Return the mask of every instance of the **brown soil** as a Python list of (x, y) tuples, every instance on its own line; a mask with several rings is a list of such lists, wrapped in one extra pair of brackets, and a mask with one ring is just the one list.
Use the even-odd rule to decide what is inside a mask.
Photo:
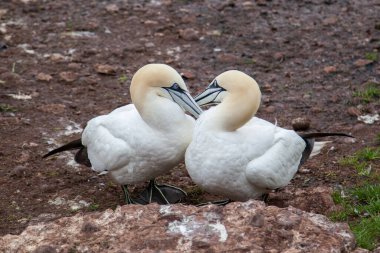
[[(364, 89), (367, 82), (380, 83), (380, 65), (378, 60), (366, 61), (366, 53), (380, 50), (380, 3), (375, 0), (339, 1), (329, 0), (291, 1), (264, 0), (250, 1), (143, 1), (5, 0), (0, 3), (0, 138), (0, 235), (20, 233), (29, 223), (71, 215), (75, 212), (63, 200), (82, 204), (81, 213), (108, 209), (124, 203), (121, 189), (104, 176), (100, 176), (85, 167), (71, 165), (72, 155), (68, 153), (44, 161), (40, 157), (49, 150), (79, 136), (77, 125), (83, 124), (96, 115), (107, 113), (116, 107), (130, 102), (128, 87), (133, 73), (140, 67), (151, 62), (167, 63), (183, 73), (192, 94), (197, 94), (218, 74), (227, 69), (239, 69), (253, 76), (262, 87), (264, 97), (258, 116), (291, 129), (291, 121), (299, 116), (311, 119), (311, 131), (340, 131), (356, 135), (355, 143), (347, 138), (331, 138), (335, 141), (317, 157), (307, 162), (290, 187), (311, 187), (323, 185), (350, 187), (362, 180), (354, 169), (338, 165), (340, 159), (363, 147), (376, 145), (375, 138), (380, 132), (379, 121), (372, 125), (360, 123), (354, 115), (380, 113), (380, 104), (378, 99), (366, 104), (354, 95), (355, 91)], [(169, 175), (158, 180), (179, 186), (188, 191), (190, 196), (188, 203), (197, 203), (210, 197), (193, 185), (182, 164)], [(29, 99), (15, 99), (8, 94), (30, 95)], [(373, 174), (380, 170), (378, 163), (373, 166)], [(70, 135), (70, 127), (78, 132)]]

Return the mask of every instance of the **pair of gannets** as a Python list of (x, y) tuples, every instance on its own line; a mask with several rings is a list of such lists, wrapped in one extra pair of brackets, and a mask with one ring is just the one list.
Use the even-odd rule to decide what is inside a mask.
[[(107, 171), (115, 181), (123, 186), (127, 203), (136, 203), (145, 204), (153, 201), (162, 204), (179, 202), (186, 194), (176, 187), (155, 184), (154, 178), (167, 172), (182, 160), (187, 147), (185, 161), (187, 169), (193, 181), (208, 192), (224, 196), (232, 200), (245, 200), (258, 197), (271, 190), (287, 185), (299, 167), (312, 153), (314, 137), (345, 134), (318, 133), (301, 136), (293, 131), (284, 129), (253, 116), (259, 108), (261, 96), (260, 90), (254, 79), (239, 71), (227, 71), (216, 77), (204, 92), (195, 98), (199, 105), (221, 103), (203, 113), (194, 125), (194, 120), (183, 112), (182, 107), (197, 118), (202, 111), (191, 97), (180, 75), (171, 67), (161, 64), (149, 64), (137, 71), (132, 80), (131, 87), (132, 104), (117, 109), (107, 115), (97, 117), (89, 121), (80, 139), (65, 145), (48, 153), (45, 157), (65, 150), (77, 148), (76, 161), (89, 166), (98, 172)], [(126, 185), (150, 180), (149, 187), (141, 193), (139, 199), (132, 199), (129, 195)]]
[[(86, 165), (98, 172), (107, 172), (116, 183), (122, 185), (127, 203), (135, 203), (144, 204), (155, 202), (162, 204), (166, 204), (179, 202), (187, 194), (180, 189), (167, 185), (157, 185), (154, 179), (158, 176), (165, 174), (183, 160), (186, 149), (191, 140), (195, 121), (192, 117), (186, 115), (183, 109), (191, 113), (194, 117), (198, 117), (202, 111), (190, 95), (184, 81), (178, 72), (169, 66), (162, 64), (148, 64), (137, 71), (132, 79), (130, 88), (131, 98), (133, 103), (119, 108), (106, 115), (95, 117), (89, 121), (82, 134), (81, 138), (49, 152), (46, 157), (65, 150), (79, 149), (74, 159), (79, 163)], [(148, 181), (150, 180), (149, 187), (143, 191), (138, 199), (132, 199), (129, 194), (127, 185)]]

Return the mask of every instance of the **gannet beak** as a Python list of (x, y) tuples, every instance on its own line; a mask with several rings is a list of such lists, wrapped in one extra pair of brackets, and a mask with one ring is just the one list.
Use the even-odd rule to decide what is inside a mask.
[(183, 108), (183, 109), (191, 114), (196, 118), (198, 118), (203, 111), (202, 110), (189, 93), (188, 91), (181, 89), (174, 89), (171, 87), (164, 87), (164, 88), (170, 95), (173, 101)]
[(207, 88), (205, 91), (198, 95), (194, 98), (197, 104), (200, 106), (212, 104), (216, 104), (221, 102), (220, 99), (218, 99), (219, 94), (224, 91), (226, 90), (221, 87), (216, 87), (218, 88), (211, 87), (213, 88)]

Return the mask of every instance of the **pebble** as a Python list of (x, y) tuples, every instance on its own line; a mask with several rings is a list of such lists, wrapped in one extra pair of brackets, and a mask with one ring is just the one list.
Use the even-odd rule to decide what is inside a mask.
[(285, 54), (281, 52), (276, 52), (274, 55), (274, 59), (279, 61), (283, 61), (285, 57)]
[(48, 82), (52, 80), (52, 76), (48, 74), (42, 73), (43, 72), (37, 74), (36, 79), (40, 81), (44, 81)]
[(106, 11), (111, 13), (115, 13), (119, 11), (121, 9), (115, 4), (109, 4), (105, 6)]
[(235, 63), (239, 61), (240, 59), (239, 57), (233, 54), (227, 53), (220, 53), (222, 54), (218, 54), (217, 57), (216, 57), (219, 62), (226, 63)]
[(356, 67), (362, 67), (372, 63), (373, 61), (365, 59), (359, 59), (355, 61), (354, 64)]
[(181, 76), (185, 79), (186, 79), (190, 80), (195, 79), (195, 74), (192, 72), (188, 70), (185, 70), (181, 72)]
[(66, 59), (66, 57), (59, 53), (54, 53), (50, 56), (50, 60), (54, 62), (64, 62)]
[(273, 91), (273, 87), (268, 83), (266, 83), (262, 86), (262, 90), (265, 92), (271, 93)]
[(328, 74), (337, 72), (337, 68), (334, 66), (327, 66), (325, 67), (324, 68), (324, 72)]
[(347, 113), (352, 116), (358, 117), (361, 113), (361, 112), (358, 108), (354, 107), (350, 107), (347, 109)]
[(64, 112), (66, 108), (67, 107), (63, 104), (62, 104), (52, 103), (54, 104), (50, 104), (39, 106), (38, 109), (44, 112), (56, 114), (60, 114)]
[(310, 119), (303, 117), (299, 117), (292, 120), (292, 126), (295, 131), (304, 131), (309, 129), (310, 127), (310, 123), (311, 123)]
[(181, 38), (188, 41), (194, 41), (199, 40), (199, 31), (196, 30), (192, 28), (187, 28), (185, 29), (181, 29), (177, 32), (179, 32), (180, 39)]
[(271, 105), (272, 106), (269, 106), (264, 109), (266, 113), (271, 113), (275, 112), (276, 108), (275, 107)]
[(62, 80), (68, 83), (70, 83), (76, 80), (78, 77), (76, 73), (69, 71), (62, 71), (64, 72), (60, 72), (59, 75)]
[(325, 18), (322, 22), (324, 26), (334, 25), (338, 22), (338, 18), (336, 16), (332, 16), (332, 17)]
[(95, 66), (94, 66), (97, 73), (107, 75), (112, 75), (116, 74), (116, 67), (110, 65), (104, 64), (95, 64)]
[(17, 166), (11, 170), (9, 175), (12, 177), (17, 178), (21, 178), (24, 174), (27, 169), (25, 166)]

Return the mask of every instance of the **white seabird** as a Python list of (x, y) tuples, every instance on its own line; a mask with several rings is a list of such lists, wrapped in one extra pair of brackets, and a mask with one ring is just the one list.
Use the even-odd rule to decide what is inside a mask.
[(215, 78), (204, 92), (198, 95), (195, 99), (199, 105), (221, 103), (204, 112), (198, 119), (194, 130), (193, 139), (186, 152), (185, 161), (188, 172), (193, 181), (207, 192), (223, 196), (232, 200), (243, 201), (253, 198), (258, 198), (274, 189), (286, 186), (294, 176), (301, 164), (305, 162), (308, 157), (319, 151), (314, 149), (314, 138), (335, 135), (349, 136), (339, 133), (320, 133), (298, 134), (294, 131), (285, 129), (254, 116), (260, 106), (261, 93), (258, 85), (254, 79), (240, 71), (232, 70), (223, 73)]
[[(73, 149), (79, 149), (75, 157), (76, 162), (92, 167), (96, 172), (107, 172), (115, 182), (123, 186), (127, 203), (137, 203), (144, 204), (155, 202), (166, 204), (178, 202), (187, 194), (180, 189), (167, 185), (157, 185), (154, 179), (158, 176), (163, 175), (183, 160), (186, 149), (191, 140), (195, 121), (192, 117), (186, 115), (183, 109), (191, 113), (194, 117), (198, 117), (202, 111), (190, 95), (182, 78), (178, 72), (167, 65), (161, 64), (148, 64), (137, 71), (132, 79), (130, 88), (131, 98), (133, 103), (116, 109), (109, 114), (96, 117), (89, 121), (82, 134), (81, 138), (49, 152), (44, 157), (63, 151)], [(133, 199), (129, 196), (127, 185), (142, 182), (150, 180), (149, 187), (140, 195), (139, 199)]]

